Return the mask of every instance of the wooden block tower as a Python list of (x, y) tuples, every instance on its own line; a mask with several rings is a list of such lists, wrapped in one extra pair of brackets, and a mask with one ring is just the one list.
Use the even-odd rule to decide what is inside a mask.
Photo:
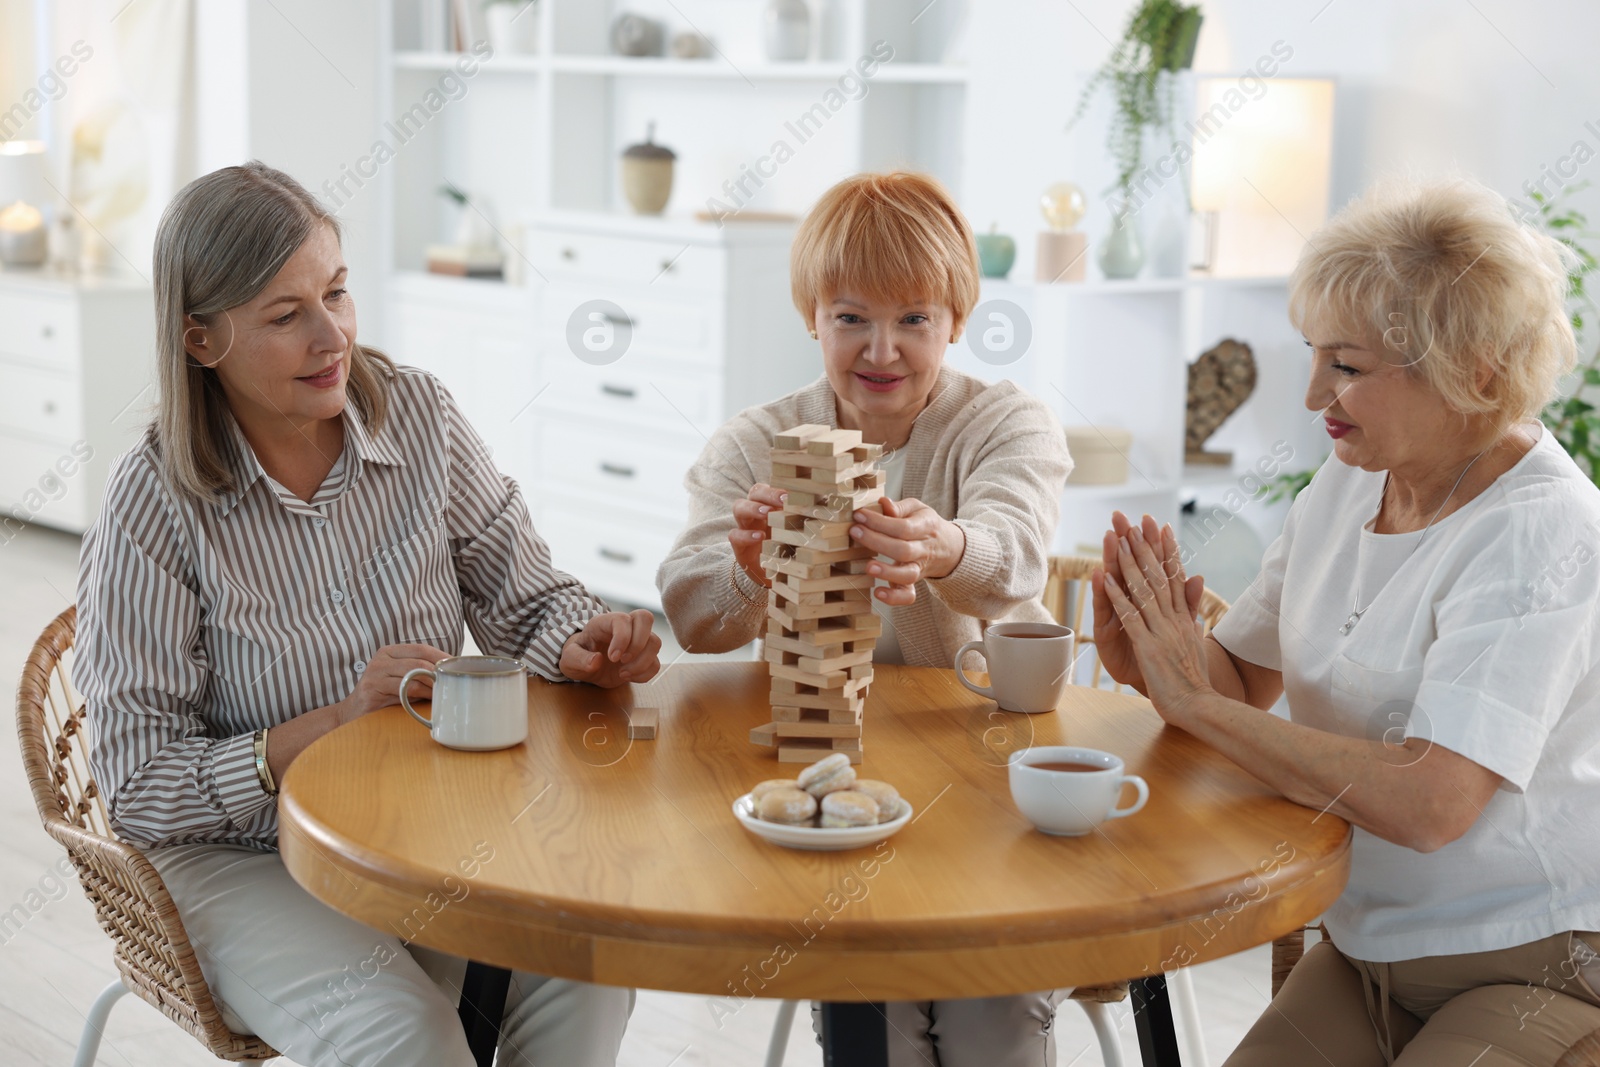
[(772, 537), (763, 545), (763, 568), (770, 581), (765, 646), (771, 677), (772, 721), (751, 731), (752, 742), (776, 747), (780, 762), (812, 762), (834, 752), (847, 752), (852, 763), (861, 763), (863, 706), (872, 678), (873, 649), (883, 627), (870, 599), (875, 580), (865, 572), (874, 552), (852, 543), (849, 534), (855, 510), (879, 510), (885, 475), (875, 467), (882, 446), (863, 444), (859, 432), (805, 424), (775, 437), (770, 484), (788, 493), (785, 509), (768, 514)]

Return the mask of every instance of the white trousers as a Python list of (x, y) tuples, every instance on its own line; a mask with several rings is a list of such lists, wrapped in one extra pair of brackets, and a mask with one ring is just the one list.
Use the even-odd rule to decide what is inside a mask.
[[(171, 892), (205, 976), (230, 1028), (258, 1035), (297, 1064), (316, 1067), (474, 1067), (457, 1010), (465, 960), (403, 942), (334, 911), (311, 896), (290, 877), (278, 855), (230, 845), (178, 845), (147, 852)], [(634, 1002), (634, 991), (514, 971), (506, 1003), (498, 1062), (505, 1067), (613, 1067)]]
[[(1052, 1029), (1062, 989), (1030, 994), (924, 1002), (889, 1002), (885, 1007), (890, 1067), (1054, 1067), (1056, 1060)], [(821, 1004), (812, 1002), (813, 1030), (821, 1043)]]

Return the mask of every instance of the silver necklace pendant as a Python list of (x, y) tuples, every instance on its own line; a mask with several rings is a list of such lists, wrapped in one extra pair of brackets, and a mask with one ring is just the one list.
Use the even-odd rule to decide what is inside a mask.
[(1341, 635), (1348, 635), (1356, 624), (1358, 623), (1364, 610), (1352, 612), (1339, 631)]

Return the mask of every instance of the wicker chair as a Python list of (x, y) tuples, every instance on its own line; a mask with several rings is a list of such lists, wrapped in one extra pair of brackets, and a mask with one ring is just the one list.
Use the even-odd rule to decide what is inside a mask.
[(18, 730), (25, 770), (44, 829), (67, 850), (101, 926), (112, 939), (119, 978), (102, 991), (90, 1009), (74, 1063), (78, 1067), (94, 1064), (106, 1019), (117, 1000), (130, 991), (157, 1008), (199, 1040), (215, 1056), (228, 1061), (254, 1063), (280, 1055), (257, 1037), (235, 1033), (226, 1025), (206, 983), (175, 906), (157, 870), (142, 853), (111, 835), (103, 800), (89, 772), (84, 706), (71, 685), (69, 666), (77, 613), (70, 607), (48, 625), (35, 644), (25, 666), (18, 694)]

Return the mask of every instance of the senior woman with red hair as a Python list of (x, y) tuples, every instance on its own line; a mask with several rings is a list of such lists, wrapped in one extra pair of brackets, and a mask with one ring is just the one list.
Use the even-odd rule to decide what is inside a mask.
[[(761, 635), (769, 583), (759, 564), (770, 511), (783, 508), (782, 494), (767, 484), (773, 436), (800, 423), (859, 429), (867, 442), (884, 445), (885, 501), (882, 513), (858, 511), (851, 537), (880, 555), (868, 572), (885, 583), (874, 591), (884, 625), (874, 661), (949, 668), (960, 645), (980, 637), (985, 620), (1051, 621), (1040, 600), (1063, 484), (1071, 466), (1062, 429), (1043, 403), (1009, 383), (988, 384), (942, 365), (946, 347), (957, 340), (978, 298), (979, 276), (971, 229), (944, 189), (925, 175), (897, 173), (855, 175), (827, 191), (799, 228), (792, 253), (791, 282), (795, 305), (822, 352), (825, 376), (791, 395), (742, 412), (716, 432), (687, 476), (691, 520), (657, 575), (665, 612), (685, 650), (717, 653), (745, 646)], [(1029, 995), (889, 1005), (890, 1062), (896, 1067), (1016, 1067), (1055, 1062), (1051, 1029), (1057, 994), (1048, 990)]]

